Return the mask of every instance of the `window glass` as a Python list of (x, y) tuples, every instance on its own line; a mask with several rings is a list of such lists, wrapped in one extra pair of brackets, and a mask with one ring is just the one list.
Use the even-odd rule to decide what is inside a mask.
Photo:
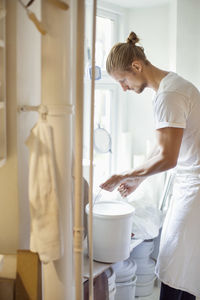
[[(108, 89), (96, 89), (95, 92), (95, 106), (94, 125), (94, 129), (101, 128), (105, 129), (110, 136), (112, 142), (111, 121), (111, 104), (112, 90)], [(94, 180), (95, 178), (94, 186), (98, 187), (101, 182), (110, 175), (111, 163), (111, 152), (103, 153), (99, 151), (96, 149), (94, 149)]]
[[(101, 183), (110, 176), (114, 168), (116, 157), (116, 150), (115, 148), (117, 144), (115, 125), (117, 111), (116, 86), (106, 73), (106, 60), (109, 52), (116, 40), (117, 24), (117, 16), (105, 10), (97, 10), (96, 25), (96, 41), (95, 64), (100, 67), (103, 75), (100, 80), (95, 80), (95, 96), (94, 119), (94, 129), (101, 128), (107, 132), (111, 142), (111, 150), (113, 151), (103, 152), (99, 151), (99, 148), (94, 145), (93, 170), (94, 171), (93, 182), (94, 191), (98, 191), (100, 182)], [(83, 132), (84, 130), (83, 144), (84, 142), (83, 151), (83, 176), (89, 183), (90, 152), (90, 123), (91, 115), (90, 111), (91, 105), (91, 83), (90, 72), (92, 56), (92, 5), (88, 5), (86, 9), (85, 45), (85, 66), (84, 89), (84, 125)], [(100, 144), (106, 145), (102, 139), (101, 140)], [(113, 108), (113, 102), (115, 99), (115, 104)]]
[(106, 70), (106, 59), (109, 52), (113, 44), (113, 33), (114, 23), (111, 19), (103, 17), (97, 16), (96, 19), (96, 65), (102, 68), (102, 70)]

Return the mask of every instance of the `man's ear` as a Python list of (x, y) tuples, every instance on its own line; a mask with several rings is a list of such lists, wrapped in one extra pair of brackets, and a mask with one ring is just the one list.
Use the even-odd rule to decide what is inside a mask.
[(132, 67), (133, 71), (138, 72), (140, 72), (141, 73), (143, 69), (143, 66), (141, 62), (142, 61), (136, 60), (132, 62)]

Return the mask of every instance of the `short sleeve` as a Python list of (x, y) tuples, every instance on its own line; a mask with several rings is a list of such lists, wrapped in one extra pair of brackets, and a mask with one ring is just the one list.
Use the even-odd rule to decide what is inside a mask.
[(154, 105), (154, 111), (155, 125), (156, 129), (167, 127), (186, 128), (187, 116), (188, 118), (189, 111), (188, 107), (187, 98), (184, 96), (176, 92), (163, 92), (158, 95), (155, 100)]

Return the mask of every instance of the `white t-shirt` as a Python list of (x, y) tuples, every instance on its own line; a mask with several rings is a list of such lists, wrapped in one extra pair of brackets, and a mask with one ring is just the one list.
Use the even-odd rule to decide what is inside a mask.
[(154, 111), (155, 125), (156, 129), (167, 127), (171, 127), (184, 128), (184, 132), (181, 146), (178, 160), (177, 167), (180, 167), (198, 169), (200, 168), (200, 94), (196, 87), (192, 84), (175, 73), (170, 72), (162, 79), (160, 83), (159, 88), (153, 100), (153, 107)]

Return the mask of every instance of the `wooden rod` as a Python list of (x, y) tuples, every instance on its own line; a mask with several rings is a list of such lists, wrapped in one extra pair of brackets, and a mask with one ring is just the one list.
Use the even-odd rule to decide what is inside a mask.
[(93, 151), (94, 129), (94, 113), (95, 91), (95, 54), (96, 32), (96, 0), (93, 0), (93, 19), (92, 46), (92, 69), (91, 90), (91, 109), (90, 130), (90, 175), (89, 196), (89, 247), (89, 259), (90, 263), (89, 270), (90, 277), (89, 280), (89, 300), (93, 300)]
[(83, 144), (83, 119), (84, 87), (83, 89), (84, 83), (84, 32), (85, 0), (77, 0), (77, 31), (76, 54), (76, 106), (75, 110), (76, 114), (75, 121), (75, 204), (74, 227), (74, 248), (75, 270), (75, 300), (83, 300), (83, 286), (82, 282), (83, 266), (83, 208), (82, 185), (83, 181), (82, 168)]

